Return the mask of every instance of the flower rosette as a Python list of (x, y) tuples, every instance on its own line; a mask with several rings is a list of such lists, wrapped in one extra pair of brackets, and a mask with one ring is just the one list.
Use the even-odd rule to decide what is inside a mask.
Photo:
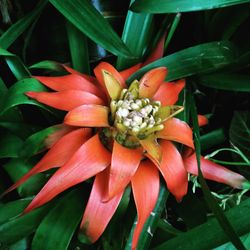
[[(138, 219), (134, 232), (132, 242), (132, 249), (136, 248), (140, 234), (147, 219), (154, 208), (158, 198), (160, 183), (160, 174), (162, 175), (170, 192), (171, 192), (179, 202), (187, 192), (188, 182), (188, 172), (197, 175), (198, 170), (195, 155), (192, 153), (183, 158), (176, 146), (178, 142), (193, 150), (194, 148), (191, 128), (183, 121), (175, 117), (178, 113), (182, 111), (184, 107), (175, 105), (179, 94), (185, 85), (185, 80), (180, 80), (173, 83), (165, 82), (167, 71), (165, 67), (154, 68), (143, 75), (141, 79), (135, 80), (127, 86), (126, 82), (127, 78), (142, 66), (139, 64), (119, 73), (110, 63), (102, 62), (94, 69), (95, 77), (82, 74), (66, 66), (62, 66), (70, 73), (64, 76), (49, 77), (45, 76), (34, 77), (54, 92), (26, 92), (27, 96), (54, 108), (67, 111), (63, 124), (58, 126), (58, 131), (50, 136), (48, 146), (49, 150), (33, 168), (17, 182), (4, 193), (10, 192), (36, 173), (43, 172), (52, 168), (58, 168), (41, 190), (25, 210), (26, 213), (46, 203), (65, 190), (90, 178), (95, 177), (89, 199), (81, 223), (80, 230), (91, 242), (95, 242), (102, 234), (116, 210), (127, 186), (131, 185), (137, 211)], [(224, 183), (239, 189), (245, 181), (244, 177), (225, 168), (202, 158), (201, 167), (205, 178)], [(204, 117), (200, 121), (204, 125)]]

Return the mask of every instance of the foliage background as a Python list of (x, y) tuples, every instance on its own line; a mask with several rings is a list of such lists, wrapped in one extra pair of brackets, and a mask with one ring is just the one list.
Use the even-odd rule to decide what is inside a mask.
[[(28, 90), (42, 90), (41, 84), (28, 77), (32, 74), (63, 74), (60, 67), (54, 61), (71, 64), (76, 70), (86, 73), (91, 73), (94, 66), (101, 60), (109, 61), (119, 69), (123, 69), (144, 60), (162, 35), (167, 30), (164, 57), (142, 69), (129, 79), (138, 78), (147, 70), (157, 66), (167, 66), (169, 70), (168, 80), (172, 81), (183, 77), (187, 78), (187, 87), (182, 97), (185, 102), (186, 111), (181, 118), (193, 123), (196, 142), (196, 150), (218, 162), (250, 178), (250, 128), (249, 93), (250, 89), (249, 62), (250, 55), (249, 48), (250, 0), (205, 0), (201, 1), (167, 0), (137, 0), (133, 4), (128, 1), (100, 0), (96, 1), (80, 0), (71, 1), (47, 0), (13, 1), (1, 0), (0, 7), (2, 15), (0, 43), (1, 66), (0, 71), (0, 191), (3, 191), (30, 169), (41, 156), (36, 154), (43, 146), (42, 142), (50, 131), (44, 129), (62, 121), (63, 114), (49, 109), (26, 98), (23, 93)], [(223, 185), (208, 182), (209, 190), (200, 176), (201, 189), (194, 178), (190, 183), (189, 193), (179, 205), (163, 186), (154, 215), (150, 217), (140, 241), (139, 249), (244, 249), (238, 238), (239, 235), (246, 249), (250, 247), (249, 194), (246, 190), (233, 190)], [(131, 232), (135, 217), (135, 208), (130, 197), (130, 189), (126, 192), (115, 216), (101, 239), (91, 246), (77, 237), (77, 230), (90, 188), (90, 183), (84, 183), (64, 193), (48, 204), (22, 217), (18, 216), (46, 181), (51, 172), (39, 174), (0, 201), (0, 249), (129, 249)], [(209, 117), (209, 124), (200, 131), (196, 127), (195, 115), (196, 109)], [(39, 131), (44, 131), (36, 137), (31, 135)], [(196, 187), (195, 195), (191, 190)]]

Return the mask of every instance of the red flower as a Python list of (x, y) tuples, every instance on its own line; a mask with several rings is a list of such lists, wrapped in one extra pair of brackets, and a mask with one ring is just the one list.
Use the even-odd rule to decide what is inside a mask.
[[(80, 228), (83, 233), (93, 242), (97, 240), (105, 229), (116, 209), (127, 185), (131, 184), (138, 215), (138, 220), (133, 236), (132, 249), (135, 249), (143, 226), (153, 209), (157, 201), (159, 190), (159, 172), (161, 173), (170, 192), (180, 201), (186, 193), (188, 184), (187, 171), (193, 174), (197, 174), (197, 165), (195, 165), (195, 156), (191, 155), (184, 160), (172, 141), (183, 144), (193, 149), (192, 129), (184, 122), (173, 116), (182, 111), (184, 107), (174, 105), (185, 84), (184, 80), (180, 80), (174, 83), (164, 83), (168, 69), (164, 67), (156, 68), (146, 73), (139, 81), (135, 80), (126, 88), (125, 80), (140, 67), (140, 64), (119, 73), (112, 65), (102, 62), (94, 70), (96, 78), (81, 74), (65, 66), (70, 75), (55, 77), (46, 77), (40, 76), (35, 78), (56, 92), (28, 92), (26, 95), (40, 102), (55, 108), (67, 111), (64, 121), (64, 125), (59, 126), (59, 131), (48, 139), (48, 145), (50, 149), (40, 161), (24, 176), (5, 192), (13, 190), (33, 175), (55, 167), (59, 168), (25, 210), (26, 213), (46, 203), (65, 190), (96, 175), (87, 206), (85, 210)], [(218, 165), (210, 162), (202, 158), (201, 163), (204, 177), (238, 187), (245, 181), (244, 177)]]

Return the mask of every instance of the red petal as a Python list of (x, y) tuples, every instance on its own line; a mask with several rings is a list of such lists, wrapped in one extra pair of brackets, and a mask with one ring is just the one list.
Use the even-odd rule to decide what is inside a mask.
[(61, 167), (67, 161), (71, 158), (71, 157), (86, 140), (88, 140), (91, 134), (91, 130), (89, 129), (83, 128), (81, 129), (77, 129), (62, 137), (44, 156), (33, 168), (20, 179), (13, 185), (8, 189), (6, 190), (4, 194), (5, 194), (15, 189), (26, 181), (32, 176), (38, 173), (43, 172), (49, 169), (57, 167)]
[(52, 127), (57, 129), (54, 132), (47, 136), (47, 137), (44, 142), (46, 148), (50, 148), (61, 138), (65, 135), (74, 130), (75, 130), (75, 127), (73, 127), (63, 124), (59, 124), (59, 125), (52, 126)]
[(106, 62), (101, 62), (101, 63), (97, 65), (94, 69), (94, 72), (96, 77), (98, 81), (102, 87), (102, 88), (106, 90), (106, 89), (103, 77), (102, 71), (105, 70), (112, 74), (117, 81), (119, 82), (123, 89), (126, 85), (125, 81), (119, 72), (110, 64)]
[(208, 120), (206, 116), (202, 115), (198, 115), (198, 123), (199, 127), (203, 126), (208, 124)]
[(55, 77), (41, 76), (32, 76), (41, 82), (46, 86), (56, 91), (69, 90), (82, 90), (93, 94), (97, 96), (102, 98), (104, 97), (104, 93), (103, 93), (92, 83), (81, 76), (76, 74), (72, 74), (68, 75)]
[[(206, 159), (202, 156), (200, 160), (200, 164), (203, 176), (207, 179), (226, 184), (233, 187), (234, 188), (240, 188), (242, 187), (242, 183), (246, 181), (246, 180), (243, 176), (228, 169), (211, 161)], [(197, 155), (193, 154), (192, 155), (184, 159), (184, 162), (186, 170), (190, 173), (196, 175), (198, 175), (198, 169), (196, 156)]]
[(120, 74), (123, 78), (125, 82), (133, 73), (134, 73), (142, 67), (142, 63), (139, 63), (135, 65), (120, 72)]
[(154, 208), (157, 201), (158, 196), (159, 192), (159, 174), (157, 168), (149, 161), (142, 161), (137, 171), (133, 177), (131, 182), (132, 186), (133, 194), (137, 209), (138, 219), (134, 232), (132, 242), (132, 250), (136, 249), (141, 232), (146, 221), (150, 215)]
[(159, 41), (157, 45), (154, 50), (143, 64), (143, 67), (150, 63), (155, 61), (161, 58), (162, 58), (162, 57), (164, 53), (164, 48), (165, 40), (167, 33), (168, 32), (165, 32), (162, 37)]
[(183, 197), (187, 192), (188, 184), (188, 176), (185, 168), (183, 162), (182, 158), (179, 152), (176, 148), (171, 142), (165, 140), (161, 142), (161, 145), (163, 153), (162, 157), (162, 161), (159, 167), (158, 167), (162, 174), (166, 182), (167, 186), (169, 190), (175, 197), (177, 201), (181, 201)]
[(167, 120), (163, 123), (165, 128), (157, 133), (157, 137), (171, 141), (175, 141), (186, 145), (192, 148), (194, 148), (193, 139), (192, 130), (188, 125), (188, 124), (184, 122), (179, 119), (175, 118), (172, 118)]
[(113, 148), (111, 166), (109, 176), (109, 182), (108, 199), (112, 198), (123, 190), (124, 190), (127, 185), (136, 171), (138, 167), (142, 157), (142, 150), (141, 148), (135, 149), (131, 149), (124, 147), (115, 141), (114, 140), (114, 144)]
[(63, 90), (65, 91), (53, 92), (26, 92), (26, 95), (38, 101), (39, 102), (60, 110), (63, 110), (68, 111), (73, 109), (84, 104), (96, 104), (103, 105), (104, 101), (100, 98), (96, 96), (95, 95), (84, 91), (78, 90)]
[(76, 126), (97, 127), (107, 127), (109, 126), (108, 119), (109, 110), (107, 107), (99, 105), (82, 105), (68, 112), (68, 113), (65, 117), (64, 123), (68, 125)]
[(102, 171), (109, 165), (111, 161), (111, 157), (110, 153), (106, 150), (102, 144), (99, 139), (99, 135), (96, 134), (79, 148), (67, 163), (61, 167), (50, 179), (25, 210), (25, 213), (29, 212), (34, 209), (44, 204), (52, 199), (60, 193), (69, 188), (79, 183), (84, 181)]
[(68, 72), (72, 74), (76, 74), (81, 76), (83, 77), (87, 80), (95, 84), (96, 82), (96, 78), (92, 76), (81, 73), (75, 70), (68, 66), (64, 65), (62, 65)]
[(101, 235), (115, 212), (118, 206), (121, 199), (123, 193), (120, 193), (107, 202), (103, 202), (104, 194), (105, 196), (105, 191), (107, 187), (108, 173), (107, 169), (100, 173), (96, 176), (87, 206), (85, 211), (83, 217), (80, 228), (86, 236), (90, 238), (91, 242), (95, 242)]
[(153, 97), (153, 100), (161, 102), (162, 106), (166, 106), (175, 104), (177, 102), (179, 94), (181, 91), (185, 86), (185, 80), (180, 80), (175, 83), (166, 83), (166, 82), (161, 84), (158, 90)]
[(159, 87), (164, 81), (166, 77), (167, 73), (167, 68), (163, 67), (159, 67), (149, 71), (141, 78), (139, 88), (139, 96), (142, 98), (152, 98), (155, 94), (157, 91)]

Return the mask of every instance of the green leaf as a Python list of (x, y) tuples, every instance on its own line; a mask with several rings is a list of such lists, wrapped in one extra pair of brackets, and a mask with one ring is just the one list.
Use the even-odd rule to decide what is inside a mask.
[(235, 91), (246, 92), (250, 92), (250, 77), (246, 75), (235, 74), (227, 73), (218, 73), (220, 74), (205, 75), (198, 78), (197, 83), (199, 83), (205, 86), (212, 88), (220, 89), (224, 90)]
[[(6, 165), (5, 163), (4, 167), (5, 171), (7, 172), (11, 179), (14, 183), (18, 180), (32, 168), (35, 164), (36, 163), (28, 161), (24, 161), (21, 159), (18, 158), (10, 160)], [(29, 196), (34, 195), (41, 189), (44, 184), (46, 180), (46, 176), (40, 173), (33, 176), (27, 180), (24, 184), (20, 185), (17, 189), (18, 193), (21, 197), (25, 197)]]
[(44, 61), (39, 62), (30, 66), (29, 68), (32, 69), (42, 69), (54, 71), (65, 73), (67, 72), (64, 67), (60, 63), (53, 61), (48, 60), (44, 60)]
[(67, 249), (75, 230), (79, 223), (82, 216), (82, 212), (84, 203), (82, 199), (82, 190), (73, 190), (62, 198), (56, 205), (48, 214), (43, 220), (36, 231), (35, 235), (32, 242), (32, 249), (37, 250), (52, 250), (56, 249), (59, 250), (63, 250)]
[[(126, 58), (122, 56), (118, 56), (117, 61), (117, 67), (118, 69), (122, 69), (127, 68), (133, 65), (142, 61), (142, 57), (144, 52), (148, 45), (150, 39), (152, 35), (153, 19), (153, 15), (149, 14), (141, 14), (135, 13), (131, 11), (128, 11), (126, 18), (122, 36), (122, 39), (127, 46), (130, 50), (137, 58), (132, 59)], [(132, 4), (135, 0), (131, 0)]]
[(211, 148), (216, 145), (221, 144), (225, 142), (226, 138), (225, 132), (223, 128), (219, 128), (219, 129), (214, 130), (201, 136), (200, 138), (201, 150), (204, 151)]
[(19, 152), (19, 156), (23, 158), (29, 158), (34, 155), (47, 149), (45, 142), (46, 138), (53, 133), (59, 130), (61, 128), (57, 125), (56, 125), (49, 127), (37, 132), (33, 134), (24, 141), (22, 148)]
[(90, 74), (89, 56), (88, 51), (88, 44), (86, 36), (78, 29), (73, 25), (69, 22), (66, 22), (66, 25), (68, 36), (70, 50), (72, 62), (72, 67), (79, 72)]
[(4, 49), (6, 49), (33, 23), (37, 21), (35, 20), (38, 19), (41, 13), (48, 1), (46, 0), (44, 1), (40, 1), (39, 5), (30, 13), (18, 21), (14, 24), (10, 26), (10, 28), (1, 35), (0, 40), (1, 47)]
[(11, 87), (6, 95), (4, 103), (6, 103), (5, 104), (0, 113), (1, 114), (5, 113), (7, 111), (12, 108), (22, 104), (28, 104), (35, 105), (49, 111), (50, 109), (36, 101), (27, 97), (24, 92), (33, 91), (38, 91), (36, 92), (42, 91), (46, 91), (47, 89), (35, 79), (33, 78), (27, 78), (22, 80), (21, 80), (16, 83)]
[(250, 111), (235, 111), (230, 125), (229, 136), (230, 140), (234, 146), (238, 147), (250, 160)]
[(128, 80), (129, 83), (136, 79), (140, 79), (141, 76), (151, 69), (158, 67), (164, 66), (168, 68), (167, 80), (170, 81), (181, 78), (194, 75), (210, 72), (229, 65), (235, 61), (237, 57), (237, 51), (233, 44), (224, 40), (223, 42), (214, 42), (202, 44), (182, 50), (168, 56), (162, 58), (142, 68), (131, 76)]
[[(235, 250), (235, 247), (229, 242), (227, 243), (226, 243), (219, 247), (214, 248), (213, 250)], [(250, 245), (250, 233), (248, 233), (240, 237), (246, 248), (248, 248)]]
[(4, 56), (7, 64), (12, 72), (18, 81), (24, 78), (29, 77), (31, 76), (28, 70), (22, 62), (19, 57), (15, 55), (0, 47), (0, 56)]
[(237, 249), (241, 250), (245, 250), (244, 246), (240, 240), (235, 230), (225, 215), (221, 207), (220, 207), (211, 193), (203, 176), (202, 173), (200, 165), (201, 147), (200, 142), (200, 138), (198, 120), (197, 112), (193, 94), (189, 91), (190, 99), (189, 97), (190, 102), (190, 106), (191, 116), (193, 124), (193, 128), (195, 147), (195, 152), (197, 157), (198, 173), (198, 177), (201, 185), (205, 200), (208, 206), (211, 210), (215, 216), (219, 224), (223, 230), (224, 232), (232, 242)]
[(31, 234), (36, 230), (42, 219), (47, 212), (50, 205), (46, 205), (33, 211), (27, 214), (21, 216), (19, 213), (15, 216), (11, 218), (4, 223), (0, 225), (0, 233), (1, 237), (0, 240), (0, 244), (9, 244), (14, 243)]
[[(154, 233), (157, 228), (160, 218), (161, 215), (165, 208), (165, 206), (169, 193), (164, 183), (160, 186), (160, 190), (157, 202), (153, 211), (147, 220), (141, 233), (138, 244), (137, 249), (140, 250), (144, 250), (149, 249), (150, 243)], [(136, 224), (134, 222), (133, 226), (134, 225), (130, 233), (129, 238), (126, 245), (125, 250), (130, 250), (131, 248), (132, 240), (134, 229)], [(138, 221), (136, 217), (135, 222)]]
[(88, 0), (77, 0), (73, 1), (69, 0), (62, 1), (58, 0), (50, 0), (50, 3), (53, 4), (56, 9), (60, 12), (74, 25), (82, 32), (91, 39), (95, 42), (100, 45), (105, 49), (111, 52), (115, 55), (119, 55), (127, 57), (133, 57), (131, 53), (126, 46), (115, 32), (109, 24), (104, 18), (91, 4)]
[[(221, 229), (216, 219), (212, 218), (207, 222), (193, 229), (183, 233), (156, 247), (154, 250), (177, 249), (182, 249), (184, 246), (184, 249), (200, 250), (201, 249), (212, 249), (228, 241), (228, 237), (226, 235)], [(246, 199), (248, 200), (243, 201), (240, 205), (236, 206), (225, 212), (226, 216), (232, 223), (239, 235), (242, 235), (248, 232), (250, 227), (249, 213), (250, 203), (250, 199)]]
[(176, 1), (168, 0), (158, 0), (157, 2), (154, 0), (137, 0), (131, 7), (132, 10), (136, 12), (158, 13), (173, 13), (186, 12), (197, 11), (206, 10), (225, 7), (240, 4), (246, 3), (250, 2), (249, 0), (188, 0), (190, 1), (182, 0), (174, 0)]
[(0, 135), (0, 158), (17, 157), (22, 146), (23, 142), (19, 137), (12, 134), (6, 131), (2, 131), (2, 132)]
[(22, 213), (25, 208), (32, 200), (32, 198), (28, 197), (30, 198), (26, 198), (10, 202), (5, 204), (1, 204), (0, 207), (0, 224), (2, 224), (14, 218)]

